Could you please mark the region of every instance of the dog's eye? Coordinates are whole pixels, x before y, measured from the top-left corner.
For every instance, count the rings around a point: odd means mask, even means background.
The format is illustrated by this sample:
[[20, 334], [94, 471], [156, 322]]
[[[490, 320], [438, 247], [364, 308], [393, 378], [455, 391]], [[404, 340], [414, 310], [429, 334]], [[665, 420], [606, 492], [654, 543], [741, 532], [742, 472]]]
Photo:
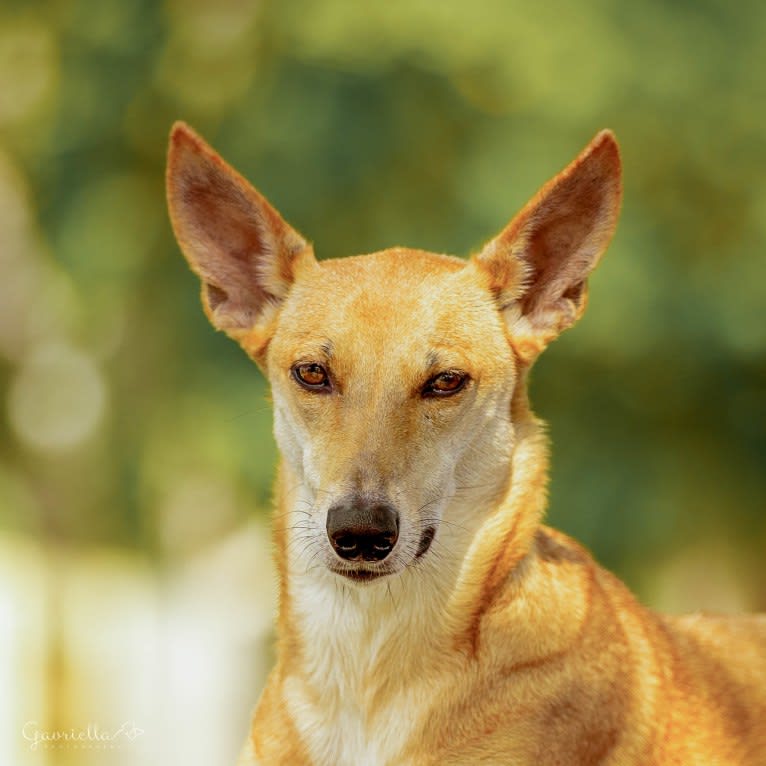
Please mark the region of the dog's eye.
[[325, 368], [321, 365], [317, 363], [304, 363], [292, 366], [292, 374], [295, 380], [306, 389], [316, 391], [329, 390], [330, 386], [330, 381], [329, 376]]
[[423, 397], [444, 396], [448, 396], [461, 390], [465, 385], [468, 380], [468, 375], [462, 372], [452, 370], [440, 373], [429, 380], [423, 388], [422, 393]]

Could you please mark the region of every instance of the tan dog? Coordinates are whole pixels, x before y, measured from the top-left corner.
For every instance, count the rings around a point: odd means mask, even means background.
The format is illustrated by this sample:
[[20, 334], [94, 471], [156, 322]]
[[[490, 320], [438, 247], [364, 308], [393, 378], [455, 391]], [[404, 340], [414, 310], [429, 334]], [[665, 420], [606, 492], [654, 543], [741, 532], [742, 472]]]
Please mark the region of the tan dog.
[[548, 468], [546, 436], [527, 403], [526, 374], [543, 347], [583, 314], [587, 278], [612, 238], [621, 197], [620, 156], [612, 133], [601, 132], [569, 167], [547, 184], [500, 235], [469, 261], [405, 248], [318, 263], [310, 246], [254, 189], [184, 124], [172, 132], [168, 173], [169, 204], [176, 235], [192, 269], [202, 278], [202, 302], [211, 323], [237, 341], [266, 374], [272, 386], [276, 437], [282, 456], [274, 521], [280, 596], [278, 660], [257, 709], [241, 763], [336, 766], [517, 764], [766, 765], [766, 618], [661, 617], [640, 606], [627, 589], [570, 539], [542, 525]]

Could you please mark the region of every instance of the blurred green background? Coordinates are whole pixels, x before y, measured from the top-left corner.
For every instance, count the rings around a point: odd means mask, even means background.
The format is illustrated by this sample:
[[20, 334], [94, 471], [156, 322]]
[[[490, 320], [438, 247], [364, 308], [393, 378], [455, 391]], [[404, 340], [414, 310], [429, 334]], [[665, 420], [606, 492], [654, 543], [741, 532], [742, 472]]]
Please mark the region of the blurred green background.
[[[466, 255], [499, 230], [542, 182], [566, 164], [600, 127], [612, 127], [624, 151], [625, 199], [617, 236], [591, 284], [591, 302], [584, 320], [546, 353], [535, 371], [531, 396], [537, 412], [549, 422], [554, 445], [550, 522], [581, 539], [645, 599], [659, 608], [766, 609], [766, 102], [766, 4], [755, 2], [564, 2], [390, 0], [386, 3], [72, 0], [5, 2], [0, 9], [0, 537], [6, 557], [5, 603], [9, 614], [17, 614], [22, 567], [42, 572], [40, 621], [5, 631], [11, 658], [38, 635], [45, 670], [39, 678], [42, 719], [62, 722], [62, 685], [75, 695], [85, 684], [61, 635], [79, 605], [56, 590], [75, 562], [88, 561], [86, 582], [113, 576], [124, 585], [122, 561], [138, 562], [160, 621], [173, 604], [165, 583], [242, 533], [262, 535], [276, 456], [264, 381], [239, 348], [209, 328], [199, 305], [197, 285], [172, 238], [165, 210], [163, 176], [167, 134], [174, 119], [186, 119], [259, 188], [324, 258], [366, 252], [397, 244]], [[81, 763], [82, 754], [62, 753], [62, 763]]]

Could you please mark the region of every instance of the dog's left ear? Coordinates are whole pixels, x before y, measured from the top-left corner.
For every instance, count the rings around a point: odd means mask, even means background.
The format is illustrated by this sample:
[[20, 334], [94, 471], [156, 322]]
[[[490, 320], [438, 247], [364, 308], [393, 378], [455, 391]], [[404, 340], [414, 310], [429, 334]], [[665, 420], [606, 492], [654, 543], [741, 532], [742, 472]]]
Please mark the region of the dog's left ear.
[[473, 266], [479, 270], [495, 296], [508, 324], [513, 344], [522, 358], [530, 361], [563, 330], [573, 325], [582, 314], [587, 302], [587, 279], [611, 240], [617, 221], [621, 198], [621, 166], [617, 142], [610, 130], [599, 133], [570, 165], [546, 184], [501, 233], [473, 258]]

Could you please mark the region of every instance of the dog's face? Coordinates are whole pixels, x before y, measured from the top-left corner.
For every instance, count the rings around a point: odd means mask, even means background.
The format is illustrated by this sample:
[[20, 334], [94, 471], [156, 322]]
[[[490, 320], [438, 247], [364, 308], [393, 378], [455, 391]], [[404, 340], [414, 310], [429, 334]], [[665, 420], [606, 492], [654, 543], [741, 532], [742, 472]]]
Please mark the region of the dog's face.
[[[354, 578], [398, 571], [426, 553], [452, 497], [483, 482], [496, 493], [505, 476], [494, 469], [503, 462], [512, 439], [509, 402], [514, 383], [516, 365], [495, 300], [463, 262], [417, 251], [397, 250], [362, 257], [327, 261], [297, 278], [282, 307], [265, 358], [273, 393], [276, 438], [282, 455], [305, 486], [310, 514], [305, 523], [328, 533], [320, 536], [325, 564]], [[369, 526], [365, 547], [364, 523]]]
[[302, 538], [312, 541], [304, 553], [343, 577], [362, 582], [399, 572], [426, 556], [443, 523], [462, 528], [468, 520], [454, 517], [452, 499], [495, 498], [507, 488], [514, 435], [511, 400], [524, 371], [547, 342], [578, 318], [586, 305], [586, 279], [612, 236], [620, 199], [619, 157], [612, 135], [602, 132], [564, 172], [551, 181], [503, 232], [470, 261], [400, 248], [365, 256], [317, 262], [310, 247], [268, 203], [185, 126], [176, 126], [171, 144], [168, 181], [171, 215], [179, 242], [203, 285], [203, 305], [213, 324], [235, 338], [266, 372], [272, 386], [277, 443], [296, 486], [291, 489]]

